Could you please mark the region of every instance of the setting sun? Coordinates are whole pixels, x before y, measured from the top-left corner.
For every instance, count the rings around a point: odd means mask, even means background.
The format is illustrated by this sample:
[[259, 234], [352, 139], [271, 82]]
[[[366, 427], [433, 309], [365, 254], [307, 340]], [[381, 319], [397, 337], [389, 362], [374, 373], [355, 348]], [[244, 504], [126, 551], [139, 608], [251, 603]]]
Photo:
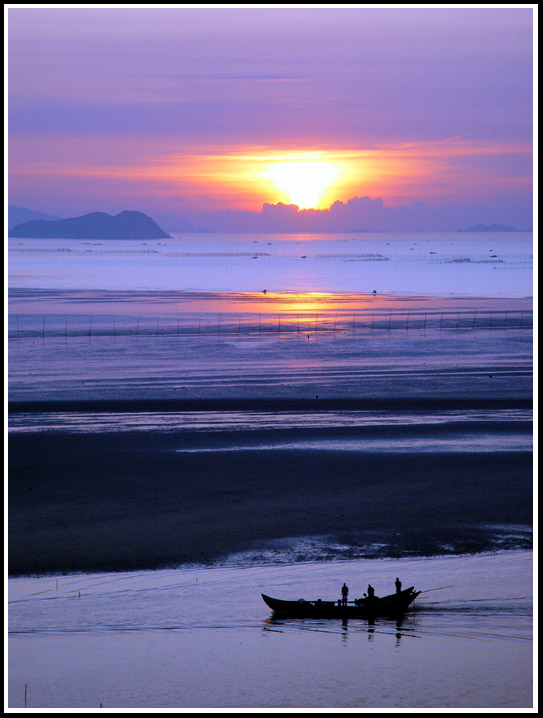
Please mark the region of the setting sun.
[[301, 209], [318, 208], [322, 202], [329, 187], [340, 175], [340, 168], [328, 161], [301, 161], [293, 160], [272, 165], [264, 174], [266, 178], [272, 181], [278, 191], [286, 196], [287, 203], [296, 205]]

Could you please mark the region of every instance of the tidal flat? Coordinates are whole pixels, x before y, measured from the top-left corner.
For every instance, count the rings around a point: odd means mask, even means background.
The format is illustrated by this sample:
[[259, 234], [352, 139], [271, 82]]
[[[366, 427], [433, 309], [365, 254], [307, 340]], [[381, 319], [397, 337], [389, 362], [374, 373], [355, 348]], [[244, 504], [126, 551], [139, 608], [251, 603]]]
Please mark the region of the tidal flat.
[[[529, 707], [532, 701], [532, 361], [531, 237], [382, 236], [367, 238], [266, 238], [177, 237], [152, 247], [126, 243], [84, 247], [72, 240], [10, 244], [9, 385], [9, 471], [10, 705], [35, 707]], [[281, 598], [335, 598], [343, 581], [359, 596], [371, 581], [378, 595], [390, 593], [396, 576], [422, 590], [450, 587], [421, 597], [404, 622], [275, 621], [259, 596], [263, 592]]]

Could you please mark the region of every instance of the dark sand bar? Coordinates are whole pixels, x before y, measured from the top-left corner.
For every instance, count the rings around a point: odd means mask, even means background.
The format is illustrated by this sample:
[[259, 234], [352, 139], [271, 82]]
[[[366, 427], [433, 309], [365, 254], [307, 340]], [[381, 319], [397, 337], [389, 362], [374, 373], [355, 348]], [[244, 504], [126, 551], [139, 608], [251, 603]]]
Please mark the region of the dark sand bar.
[[[454, 552], [479, 551], [493, 547], [482, 527], [495, 524], [530, 525], [532, 518], [532, 458], [530, 452], [440, 453], [362, 453], [354, 451], [266, 450], [247, 444], [244, 449], [213, 451], [225, 447], [225, 438], [206, 434], [204, 451], [186, 450], [203, 444], [200, 437], [158, 433], [63, 434], [47, 433], [11, 435], [9, 445], [10, 474], [9, 574], [156, 568], [194, 562], [207, 562], [271, 539], [329, 534], [353, 543], [383, 543], [385, 556], [442, 554], [444, 545], [452, 546]], [[259, 431], [259, 441], [272, 441], [279, 437]], [[243, 445], [244, 438], [239, 432], [228, 441]]]
[[298, 398], [287, 399], [283, 398], [205, 399], [122, 399], [47, 401], [18, 401], [9, 403], [9, 414], [23, 414], [39, 412], [168, 412], [251, 411], [264, 412], [343, 411], [370, 410], [380, 411], [408, 409], [412, 411], [425, 411], [483, 409], [531, 409], [533, 405], [532, 398], [489, 398], [483, 399], [428, 397], [400, 398], [341, 398], [304, 399]]

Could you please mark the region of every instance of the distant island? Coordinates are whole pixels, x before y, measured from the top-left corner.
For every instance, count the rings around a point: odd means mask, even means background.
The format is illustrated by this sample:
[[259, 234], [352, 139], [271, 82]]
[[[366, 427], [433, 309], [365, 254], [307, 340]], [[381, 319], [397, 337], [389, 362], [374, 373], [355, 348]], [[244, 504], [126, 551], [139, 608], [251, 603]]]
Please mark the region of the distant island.
[[157, 239], [170, 238], [170, 235], [163, 231], [149, 216], [137, 211], [123, 211], [114, 216], [101, 212], [94, 212], [78, 217], [56, 220], [35, 220], [24, 222], [15, 226], [8, 231], [8, 237], [27, 238], [113, 239]]
[[489, 225], [485, 224], [478, 224], [470, 226], [464, 229], [459, 229], [458, 232], [515, 232], [520, 231], [515, 228], [510, 226], [498, 224], [493, 224]]

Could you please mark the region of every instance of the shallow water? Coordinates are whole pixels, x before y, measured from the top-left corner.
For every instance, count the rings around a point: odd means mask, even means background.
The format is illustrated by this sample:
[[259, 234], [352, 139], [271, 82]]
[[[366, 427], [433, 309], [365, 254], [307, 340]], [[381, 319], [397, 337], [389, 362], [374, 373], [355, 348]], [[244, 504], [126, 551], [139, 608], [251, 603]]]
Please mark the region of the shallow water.
[[179, 289], [201, 291], [263, 291], [371, 292], [375, 289], [381, 294], [448, 296], [483, 296], [522, 297], [531, 295], [533, 262], [532, 253], [532, 232], [484, 234], [429, 232], [400, 234], [266, 235], [175, 234], [168, 240], [108, 240], [104, 241], [9, 239], [10, 287], [130, 289]]
[[[361, 239], [342, 235], [314, 237], [276, 236], [179, 235], [171, 240], [143, 243], [128, 241], [84, 243], [73, 240], [10, 240], [9, 303], [10, 400], [117, 397], [390, 396], [503, 396], [531, 395], [532, 341], [532, 234], [510, 235], [375, 235]], [[251, 260], [262, 243], [267, 250]], [[384, 261], [365, 261], [375, 255]]]
[[98, 412], [63, 411], [17, 414], [10, 415], [8, 431], [15, 432], [62, 431], [67, 432], [100, 432], [151, 431], [172, 432], [189, 431], [193, 432], [258, 431], [274, 429], [294, 429], [303, 427], [307, 429], [367, 427], [424, 427], [433, 425], [454, 427], [461, 424], [475, 425], [490, 422], [498, 424], [509, 423], [518, 424], [532, 421], [532, 411], [527, 409], [466, 409], [462, 411], [457, 410], [415, 411], [360, 411], [338, 410], [293, 412], [289, 411], [274, 412], [264, 411], [182, 411]]
[[[58, 576], [10, 579], [10, 707], [23, 707], [26, 683], [28, 707], [302, 707], [528, 707], [532, 705], [532, 651], [531, 552], [516, 552], [428, 559], [366, 560], [243, 567], [246, 557], [232, 557], [228, 567], [198, 567], [152, 572]], [[342, 581], [348, 582], [352, 598], [362, 594], [370, 580], [378, 596], [392, 591], [395, 576], [423, 590], [453, 586], [422, 594], [404, 621], [275, 619], [260, 598], [261, 591], [280, 598], [337, 598]]]
[[[229, 451], [292, 449], [335, 450], [365, 452], [532, 451], [532, 411], [527, 409], [481, 409], [426, 412], [407, 409], [403, 412], [385, 411], [338, 411], [268, 412], [264, 411], [132, 412], [49, 412], [14, 414], [10, 416], [8, 432], [13, 433], [60, 432], [69, 433], [153, 432], [174, 433], [191, 446], [177, 448], [178, 452]], [[212, 447], [207, 445], [208, 436], [218, 436]], [[270, 441], [270, 430], [275, 438]], [[363, 430], [354, 435], [356, 429]]]
[[298, 397], [312, 398], [343, 397], [402, 397], [408, 392], [409, 397], [526, 397], [532, 394], [532, 327], [480, 329], [464, 331], [436, 327], [390, 331], [386, 328], [354, 332], [314, 334], [225, 335], [133, 336], [63, 337], [11, 336], [9, 343], [9, 382], [10, 400], [73, 399], [195, 398]]

